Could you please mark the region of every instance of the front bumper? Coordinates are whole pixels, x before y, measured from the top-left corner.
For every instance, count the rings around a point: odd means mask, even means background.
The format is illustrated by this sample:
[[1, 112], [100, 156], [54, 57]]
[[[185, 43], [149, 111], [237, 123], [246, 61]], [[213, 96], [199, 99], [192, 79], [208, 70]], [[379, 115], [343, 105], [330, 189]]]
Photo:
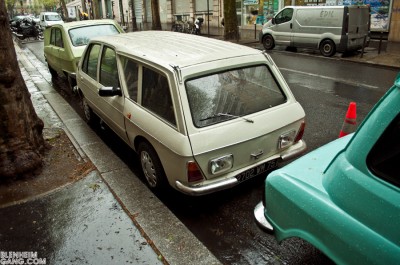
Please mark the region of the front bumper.
[[[208, 194], [230, 188], [242, 183], [234, 176], [222, 180], [209, 183], [201, 185], [188, 186], [179, 181], [175, 181], [175, 187], [181, 192], [188, 195], [195, 196], [199, 196]], [[280, 158], [283, 162], [299, 156], [304, 153], [307, 148], [307, 146], [304, 140], [301, 140], [283, 152], [277, 157], [271, 157], [271, 160], [281, 157]]]
[[273, 227], [268, 221], [265, 217], [265, 208], [262, 201], [258, 203], [254, 209], [253, 213], [256, 220], [256, 223], [264, 230], [271, 233], [273, 232]]

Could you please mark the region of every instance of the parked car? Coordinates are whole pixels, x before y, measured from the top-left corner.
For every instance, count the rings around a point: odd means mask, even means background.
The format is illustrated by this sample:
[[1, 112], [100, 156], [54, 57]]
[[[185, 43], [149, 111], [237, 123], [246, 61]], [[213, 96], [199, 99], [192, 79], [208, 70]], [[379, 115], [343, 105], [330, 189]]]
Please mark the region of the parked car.
[[264, 200], [255, 209], [256, 220], [263, 228], [272, 231], [279, 242], [290, 237], [299, 237], [309, 242], [322, 251], [337, 264], [398, 264], [400, 256], [400, 110], [400, 73], [394, 85], [375, 106], [355, 133], [336, 140], [296, 160], [290, 164], [269, 174], [266, 178]]
[[41, 12], [39, 16], [39, 20], [40, 26], [44, 31], [47, 28], [57, 24], [63, 24], [64, 22], [61, 17], [57, 12]]
[[269, 50], [274, 48], [275, 44], [293, 47], [303, 47], [319, 49], [322, 55], [327, 56], [333, 56], [337, 51], [341, 52], [359, 50], [369, 40], [370, 22], [370, 10], [369, 6], [287, 6], [278, 13], [270, 20], [264, 24], [259, 36], [259, 40], [263, 44], [265, 49]]
[[69, 84], [72, 90], [76, 85], [76, 70], [81, 56], [87, 44], [92, 37], [103, 35], [115, 35], [123, 32], [123, 29], [113, 20], [87, 20], [54, 25], [51, 27], [46, 29], [44, 33], [44, 55], [47, 62], [50, 73], [54, 78], [58, 75], [64, 75], [67, 77]]
[[162, 189], [168, 182], [173, 188], [190, 195], [201, 195], [232, 187], [246, 180], [276, 167], [279, 161], [289, 159], [302, 153], [307, 146], [302, 139], [305, 114], [301, 106], [295, 99], [284, 79], [269, 55], [258, 50], [218, 40], [173, 32], [157, 31], [138, 32], [93, 38], [89, 43], [80, 62], [78, 73], [78, 87], [82, 95], [86, 118], [89, 122], [98, 116], [139, 154], [143, 173], [151, 189]]

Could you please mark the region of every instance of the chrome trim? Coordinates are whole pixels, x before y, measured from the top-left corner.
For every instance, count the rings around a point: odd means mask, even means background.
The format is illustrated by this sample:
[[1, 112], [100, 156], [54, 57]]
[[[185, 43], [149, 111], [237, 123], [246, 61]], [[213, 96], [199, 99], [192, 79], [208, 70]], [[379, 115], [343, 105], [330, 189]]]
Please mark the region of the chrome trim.
[[306, 151], [307, 147], [306, 143], [304, 140], [300, 140], [300, 141], [290, 147], [286, 150], [280, 154], [281, 159], [285, 161], [285, 160], [289, 160], [296, 157], [301, 155]]
[[257, 224], [263, 229], [270, 233], [274, 231], [273, 226], [269, 223], [265, 217], [265, 209], [262, 202], [259, 202], [255, 207], [253, 212]]
[[226, 179], [216, 182], [200, 186], [192, 186], [190, 187], [183, 184], [180, 181], [176, 181], [175, 184], [176, 188], [183, 193], [194, 196], [206, 195], [207, 194], [219, 191], [235, 186], [240, 183], [236, 178], [237, 177], [233, 177]]

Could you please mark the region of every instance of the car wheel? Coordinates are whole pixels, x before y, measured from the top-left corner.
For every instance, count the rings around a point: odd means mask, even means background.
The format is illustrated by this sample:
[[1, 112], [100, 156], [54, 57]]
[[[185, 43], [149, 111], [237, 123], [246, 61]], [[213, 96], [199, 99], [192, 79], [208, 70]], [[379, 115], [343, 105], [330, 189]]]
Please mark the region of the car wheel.
[[161, 190], [164, 188], [166, 181], [166, 177], [163, 168], [156, 152], [152, 146], [146, 142], [141, 142], [138, 147], [138, 152], [140, 159], [142, 170], [145, 177], [148, 185], [151, 189], [156, 190]]
[[58, 75], [56, 71], [48, 64], [48, 68], [50, 73], [53, 78], [56, 78]]
[[97, 115], [95, 114], [89, 105], [86, 98], [83, 95], [82, 97], [82, 106], [83, 108], [85, 121], [89, 124], [94, 124], [98, 119]]
[[336, 48], [334, 42], [331, 40], [323, 40], [320, 45], [320, 51], [322, 55], [326, 57], [329, 57], [333, 56], [336, 52]]
[[263, 37], [263, 45], [266, 50], [270, 50], [274, 48], [275, 46], [274, 40], [272, 36], [271, 35], [267, 35]]

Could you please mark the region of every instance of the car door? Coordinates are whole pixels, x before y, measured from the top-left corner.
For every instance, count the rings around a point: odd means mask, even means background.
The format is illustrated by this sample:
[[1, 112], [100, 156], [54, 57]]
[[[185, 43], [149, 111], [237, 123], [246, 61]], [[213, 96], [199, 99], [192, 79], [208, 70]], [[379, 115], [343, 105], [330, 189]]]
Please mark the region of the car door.
[[89, 46], [82, 64], [82, 74], [80, 78], [80, 83], [85, 97], [90, 103], [93, 109], [107, 125], [125, 141], [127, 140], [124, 123], [123, 108], [124, 110], [124, 94], [121, 90], [121, 95], [101, 97], [98, 92], [101, 87], [111, 87], [116, 89], [120, 89], [119, 73], [117, 63], [117, 59], [115, 51], [112, 47], [107, 46], [103, 46], [100, 44], [94, 43]]
[[48, 47], [45, 47], [46, 51], [46, 59], [50, 67], [58, 72], [62, 71], [60, 69], [61, 64], [60, 63], [60, 50], [65, 48], [64, 47], [62, 34], [60, 28], [54, 27], [52, 28], [51, 29], [50, 42]]
[[291, 42], [292, 28], [293, 8], [285, 8], [275, 16], [274, 21], [275, 24], [273, 29], [274, 33], [275, 43], [277, 44], [290, 46]]

